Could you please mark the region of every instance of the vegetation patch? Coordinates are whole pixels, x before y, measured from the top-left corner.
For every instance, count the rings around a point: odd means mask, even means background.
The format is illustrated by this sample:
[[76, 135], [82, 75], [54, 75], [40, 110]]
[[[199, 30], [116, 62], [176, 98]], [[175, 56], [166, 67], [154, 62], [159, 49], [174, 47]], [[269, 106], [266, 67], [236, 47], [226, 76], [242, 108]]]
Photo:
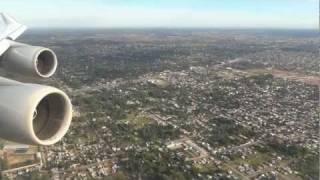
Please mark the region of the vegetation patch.
[[135, 112], [128, 114], [126, 118], [122, 120], [121, 121], [127, 124], [131, 125], [136, 129], [140, 129], [144, 127], [145, 125], [150, 123], [151, 119], [147, 116], [141, 113], [133, 113]]

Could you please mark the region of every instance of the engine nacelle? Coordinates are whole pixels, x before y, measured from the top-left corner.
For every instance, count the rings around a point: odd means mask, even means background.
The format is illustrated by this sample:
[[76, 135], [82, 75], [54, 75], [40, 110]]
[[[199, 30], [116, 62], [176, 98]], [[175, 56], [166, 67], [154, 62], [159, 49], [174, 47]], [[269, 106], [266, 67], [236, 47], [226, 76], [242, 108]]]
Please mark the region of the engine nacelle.
[[9, 49], [2, 55], [2, 65], [5, 70], [16, 73], [22, 75], [33, 77], [38, 77], [47, 78], [51, 76], [55, 73], [57, 66], [57, 58], [54, 52], [47, 48], [36, 46], [32, 46], [25, 44], [15, 42], [11, 41], [11, 45]]
[[8, 140], [25, 144], [36, 145], [51, 145], [59, 141], [66, 133], [71, 123], [72, 113], [72, 105], [67, 95], [62, 91], [52, 87], [34, 84], [26, 84], [10, 80], [4, 78], [0, 78], [0, 125], [1, 129], [0, 133], [0, 137]]

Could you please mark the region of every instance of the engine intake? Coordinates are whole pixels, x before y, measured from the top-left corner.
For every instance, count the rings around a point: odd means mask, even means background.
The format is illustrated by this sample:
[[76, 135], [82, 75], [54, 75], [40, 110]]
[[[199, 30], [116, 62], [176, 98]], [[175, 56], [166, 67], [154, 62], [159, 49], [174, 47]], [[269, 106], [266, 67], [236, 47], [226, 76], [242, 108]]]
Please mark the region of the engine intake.
[[42, 49], [39, 54], [36, 58], [36, 68], [35, 68], [38, 75], [42, 77], [48, 77], [52, 76], [55, 72], [57, 65], [57, 60], [56, 56], [53, 51], [52, 51], [48, 49]]
[[68, 104], [65, 97], [60, 94], [56, 93], [52, 93], [54, 94], [49, 94], [42, 99], [37, 106], [33, 114], [33, 130], [38, 139], [45, 141], [53, 137], [58, 135], [59, 137], [59, 130], [64, 127], [63, 126], [66, 112]]
[[33, 84], [25, 84], [5, 79], [0, 78], [0, 85], [2, 86], [0, 89], [0, 128], [1, 126], [0, 137], [5, 139], [26, 144], [37, 145], [51, 145], [59, 141], [66, 133], [71, 123], [72, 113], [72, 106], [68, 97], [64, 92], [52, 87]]

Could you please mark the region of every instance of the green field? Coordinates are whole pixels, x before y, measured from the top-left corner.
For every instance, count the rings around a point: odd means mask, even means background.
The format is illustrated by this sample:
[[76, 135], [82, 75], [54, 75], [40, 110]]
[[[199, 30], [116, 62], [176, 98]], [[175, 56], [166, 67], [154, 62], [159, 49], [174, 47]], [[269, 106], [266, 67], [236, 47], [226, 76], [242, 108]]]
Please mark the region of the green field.
[[250, 165], [251, 166], [256, 168], [257, 167], [262, 164], [271, 160], [270, 154], [264, 153], [259, 152], [255, 154], [252, 154], [248, 156], [244, 159], [240, 158], [236, 158], [236, 159], [228, 163], [228, 164], [233, 165], [238, 165], [243, 164], [245, 163]]
[[143, 128], [145, 125], [150, 123], [150, 118], [143, 114], [131, 113], [129, 114], [128, 114], [126, 118], [120, 121], [122, 121], [123, 122], [131, 125], [135, 127], [133, 128], [139, 129]]

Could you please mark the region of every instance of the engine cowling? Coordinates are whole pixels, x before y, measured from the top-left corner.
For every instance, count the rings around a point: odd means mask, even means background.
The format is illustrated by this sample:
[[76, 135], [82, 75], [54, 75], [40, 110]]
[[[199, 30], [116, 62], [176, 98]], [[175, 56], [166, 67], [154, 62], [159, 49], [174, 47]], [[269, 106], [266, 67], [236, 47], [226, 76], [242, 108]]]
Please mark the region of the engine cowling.
[[0, 78], [0, 128], [1, 126], [0, 137], [8, 140], [25, 144], [36, 145], [51, 145], [59, 141], [66, 133], [71, 123], [72, 113], [72, 105], [67, 95], [63, 92], [53, 87], [34, 84], [26, 84], [10, 80], [4, 78]]
[[11, 45], [9, 49], [2, 55], [1, 62], [4, 69], [10, 72], [13, 72], [18, 74], [27, 76], [32, 77], [38, 77], [47, 78], [51, 76], [55, 73], [57, 66], [57, 58], [54, 52], [47, 48], [36, 46], [32, 46], [25, 44], [15, 42], [11, 41]]

